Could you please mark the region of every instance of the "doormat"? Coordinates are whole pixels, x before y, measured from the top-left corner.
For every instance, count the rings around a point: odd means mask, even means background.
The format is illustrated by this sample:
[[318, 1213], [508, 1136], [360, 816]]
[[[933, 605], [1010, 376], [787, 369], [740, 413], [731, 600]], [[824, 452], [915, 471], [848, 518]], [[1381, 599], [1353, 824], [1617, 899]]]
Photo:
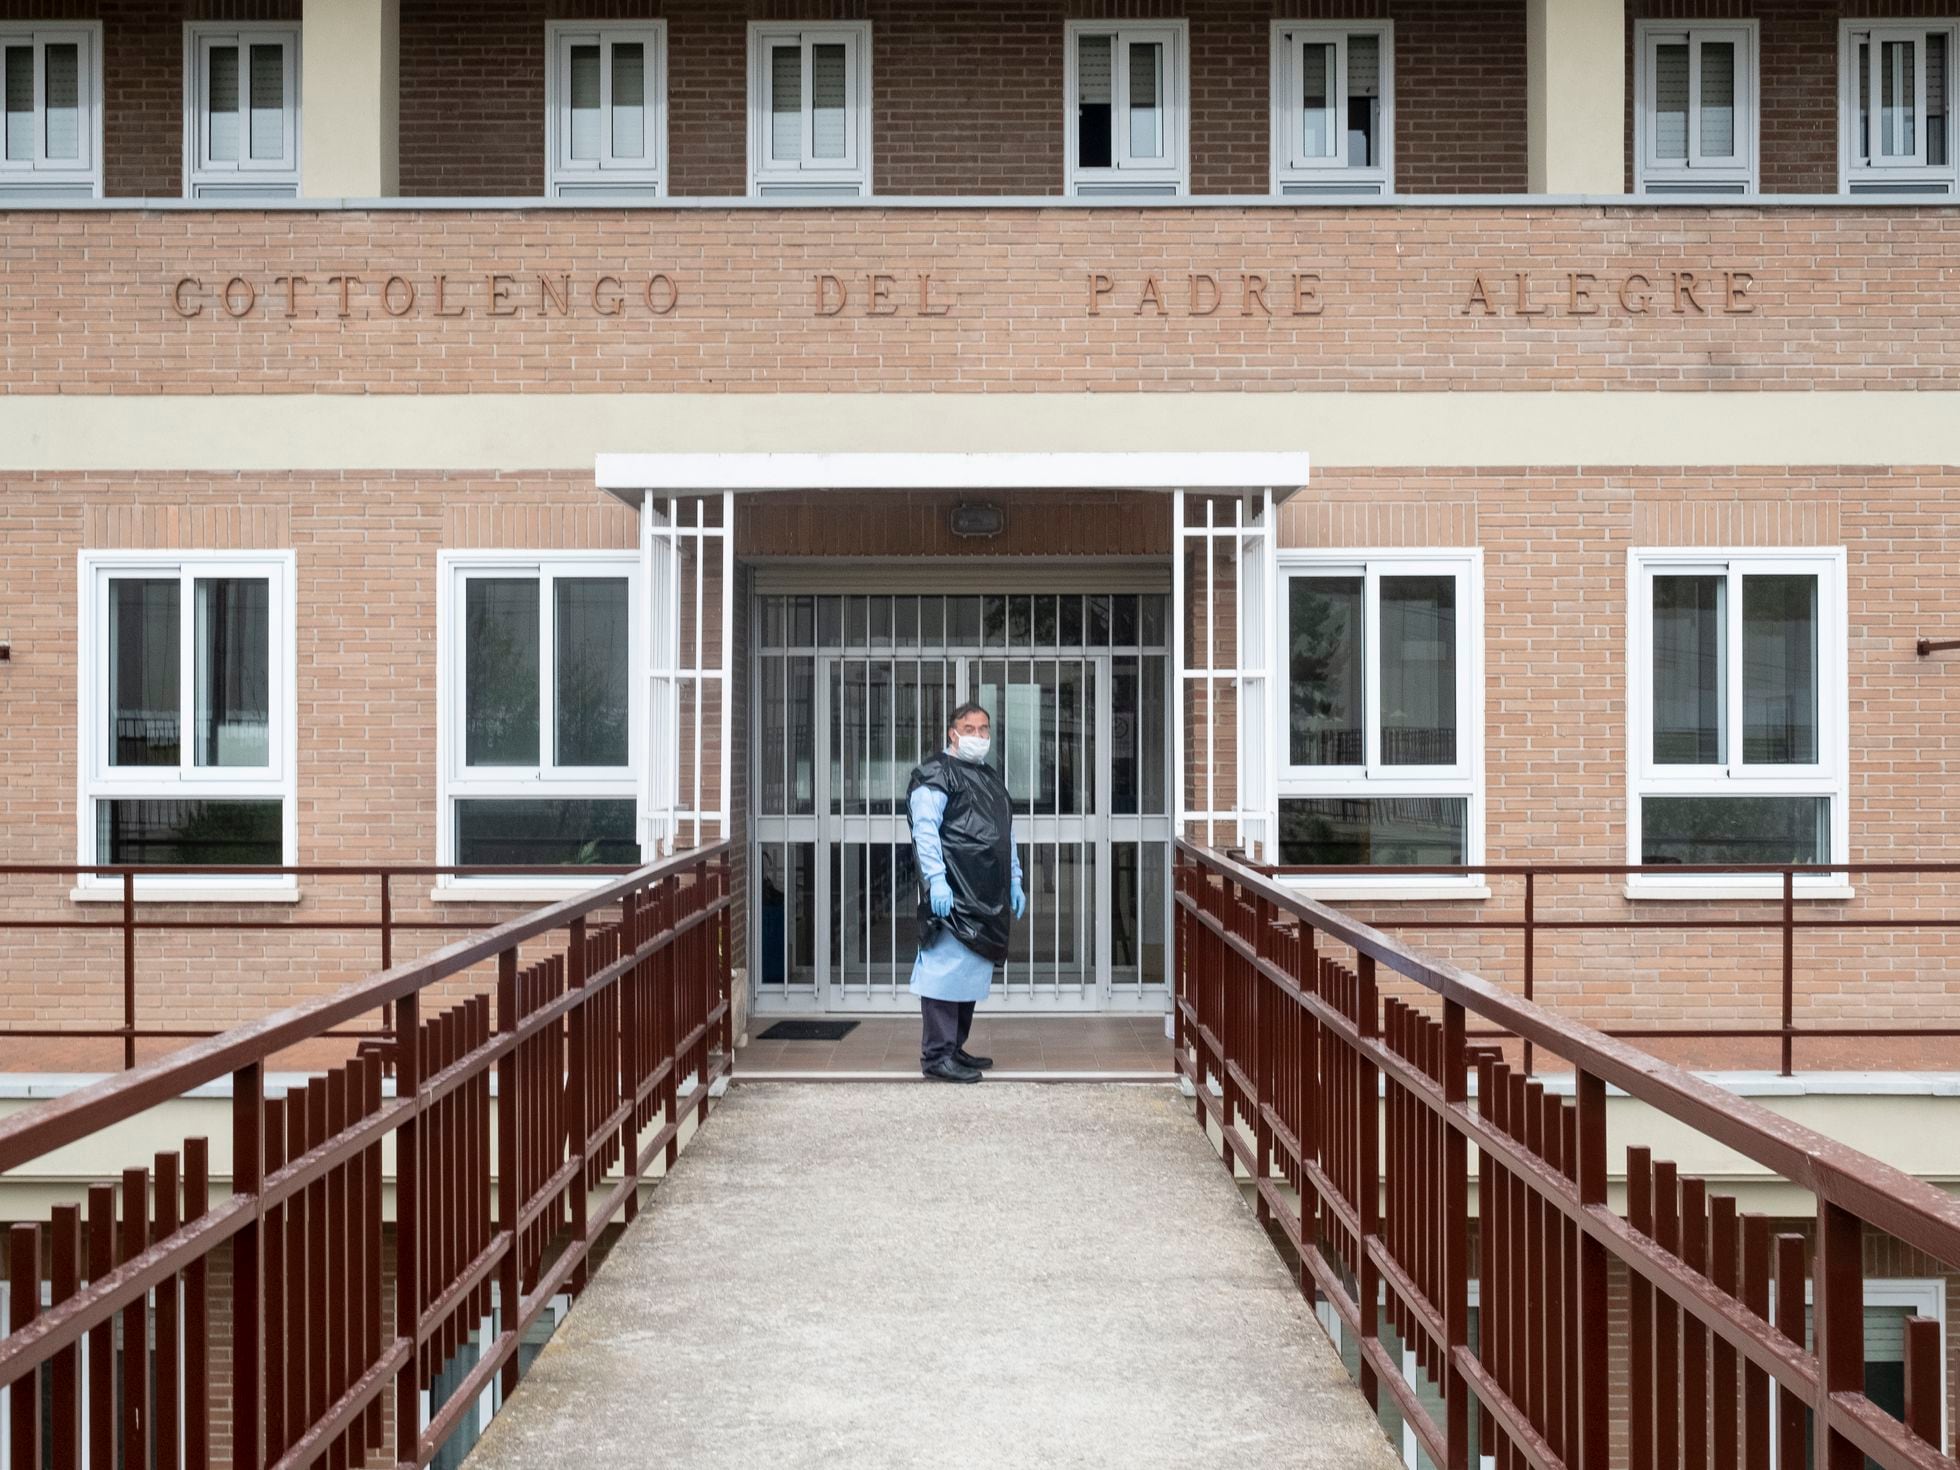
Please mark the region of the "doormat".
[[788, 1020], [775, 1023], [760, 1033], [758, 1039], [792, 1041], [840, 1041], [858, 1026], [858, 1021], [804, 1020]]

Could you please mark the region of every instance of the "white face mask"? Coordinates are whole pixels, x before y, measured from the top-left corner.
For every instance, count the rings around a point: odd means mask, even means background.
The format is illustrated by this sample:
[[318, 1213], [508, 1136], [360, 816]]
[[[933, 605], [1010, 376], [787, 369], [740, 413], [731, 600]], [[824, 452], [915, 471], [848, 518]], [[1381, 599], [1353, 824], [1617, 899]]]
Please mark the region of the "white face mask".
[[985, 762], [990, 751], [991, 742], [989, 737], [961, 734], [956, 737], [955, 751], [959, 758], [976, 763]]

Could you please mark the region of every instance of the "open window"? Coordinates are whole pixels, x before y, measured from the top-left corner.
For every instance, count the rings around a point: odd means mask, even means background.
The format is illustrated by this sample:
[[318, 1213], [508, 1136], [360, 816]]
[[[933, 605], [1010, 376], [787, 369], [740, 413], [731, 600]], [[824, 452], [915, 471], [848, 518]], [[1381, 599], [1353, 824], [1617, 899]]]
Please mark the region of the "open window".
[[295, 198], [300, 191], [299, 30], [296, 26], [192, 23], [186, 26], [185, 164], [184, 191], [189, 198]]
[[1389, 21], [1296, 23], [1276, 21], [1273, 28], [1273, 192], [1292, 195], [1380, 194], [1392, 191], [1392, 97], [1393, 27]]
[[101, 31], [98, 23], [32, 25], [0, 23], [0, 92], [4, 93], [4, 132], [0, 136], [0, 201], [99, 198], [103, 192], [101, 129]]
[[1955, 81], [1953, 63], [1960, 25], [1950, 19], [1938, 21], [1844, 22], [1841, 28], [1840, 187], [1844, 193], [1900, 193], [1951, 196], [1957, 189], [1954, 126]]
[[611, 194], [659, 196], [666, 192], [665, 22], [603, 24], [552, 23], [547, 29], [549, 59], [547, 95], [547, 193], [552, 197]]
[[866, 22], [777, 26], [757, 24], [750, 27], [750, 194], [859, 197], [871, 193], [870, 26]]
[[[1629, 863], [1696, 865], [1811, 864], [1847, 861], [1847, 717], [1845, 562], [1842, 551], [1637, 549], [1630, 553], [1630, 759]], [[1677, 881], [1642, 874], [1628, 883], [1629, 896], [1713, 897], [1781, 893], [1781, 880], [1770, 874], [1712, 883], [1705, 877]], [[1820, 896], [1843, 887], [1829, 874], [1797, 879], [1798, 892]]]
[[1638, 27], [1635, 191], [1647, 194], [1744, 194], [1757, 189], [1757, 33], [1754, 21], [1685, 27], [1670, 23], [1644, 22]]
[[1066, 164], [1068, 193], [1081, 196], [1176, 195], [1189, 192], [1186, 132], [1188, 88], [1187, 31], [1183, 21], [1123, 25], [1069, 21], [1066, 30]]

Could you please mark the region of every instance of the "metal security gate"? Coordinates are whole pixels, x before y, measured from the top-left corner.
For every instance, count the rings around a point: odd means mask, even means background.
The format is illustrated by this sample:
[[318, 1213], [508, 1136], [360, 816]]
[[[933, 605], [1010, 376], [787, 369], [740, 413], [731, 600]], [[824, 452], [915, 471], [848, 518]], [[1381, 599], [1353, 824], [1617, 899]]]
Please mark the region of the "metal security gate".
[[1032, 910], [996, 980], [996, 1000], [1021, 1011], [1164, 1008], [1170, 818], [1166, 600], [1162, 594], [976, 594], [972, 595], [764, 595], [755, 608], [753, 945], [758, 1009], [872, 1011], [913, 1007], [907, 984], [915, 951], [918, 884], [904, 799], [910, 769], [942, 743], [949, 711], [968, 698], [986, 705], [994, 719], [994, 759], [1014, 798], [1017, 840]]

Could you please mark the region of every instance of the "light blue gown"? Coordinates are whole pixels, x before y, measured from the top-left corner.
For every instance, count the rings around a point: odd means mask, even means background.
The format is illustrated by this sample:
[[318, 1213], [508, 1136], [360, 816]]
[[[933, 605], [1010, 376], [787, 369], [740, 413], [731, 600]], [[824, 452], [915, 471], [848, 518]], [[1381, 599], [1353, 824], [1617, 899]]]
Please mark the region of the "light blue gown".
[[[919, 951], [910, 980], [910, 992], [923, 997], [956, 1002], [978, 1002], [987, 998], [995, 965], [960, 942], [948, 928], [941, 926], [932, 944]], [[940, 830], [948, 800], [946, 792], [923, 786], [913, 792], [908, 803], [915, 858], [922, 885], [946, 873]], [[1018, 830], [1011, 830], [1013, 883], [1018, 886], [1023, 880], [1018, 854]]]

